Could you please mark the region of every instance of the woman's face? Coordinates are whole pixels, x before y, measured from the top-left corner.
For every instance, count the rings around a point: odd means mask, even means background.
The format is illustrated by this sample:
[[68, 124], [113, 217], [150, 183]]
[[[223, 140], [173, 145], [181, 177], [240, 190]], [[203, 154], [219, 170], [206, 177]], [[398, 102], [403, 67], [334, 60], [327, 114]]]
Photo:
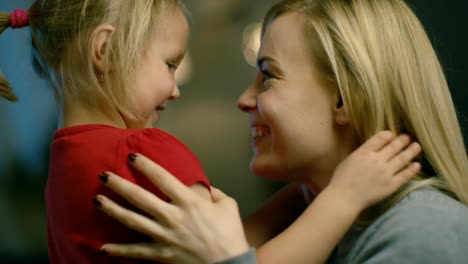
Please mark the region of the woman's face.
[[272, 178], [300, 181], [305, 181], [304, 175], [309, 174], [326, 173], [327, 168], [336, 166], [334, 158], [339, 150], [336, 133], [335, 114], [339, 99], [338, 93], [331, 81], [327, 81], [315, 65], [305, 34], [304, 27], [305, 16], [298, 13], [289, 13], [276, 18], [267, 28], [263, 37], [257, 61], [257, 75], [255, 80], [239, 98], [238, 106], [241, 110], [250, 114], [251, 118], [250, 123], [253, 137], [252, 146], [254, 153], [250, 166], [252, 172], [256, 175]]

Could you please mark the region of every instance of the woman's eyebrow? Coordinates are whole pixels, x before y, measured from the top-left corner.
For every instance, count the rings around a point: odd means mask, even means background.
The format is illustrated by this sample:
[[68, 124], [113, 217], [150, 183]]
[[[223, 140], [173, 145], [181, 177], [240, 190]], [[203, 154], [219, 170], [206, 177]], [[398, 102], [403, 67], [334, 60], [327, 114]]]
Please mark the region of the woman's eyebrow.
[[265, 66], [264, 67], [264, 63], [270, 63], [269, 68], [274, 72], [277, 77], [283, 77], [284, 75], [284, 73], [279, 64], [274, 58], [267, 56], [263, 56], [257, 59], [257, 68], [258, 70], [262, 70]]
[[261, 69], [264, 62], [269, 62], [267, 61], [274, 63], [275, 65], [276, 61], [274, 59], [268, 56], [264, 56], [257, 59], [257, 66], [260, 70]]

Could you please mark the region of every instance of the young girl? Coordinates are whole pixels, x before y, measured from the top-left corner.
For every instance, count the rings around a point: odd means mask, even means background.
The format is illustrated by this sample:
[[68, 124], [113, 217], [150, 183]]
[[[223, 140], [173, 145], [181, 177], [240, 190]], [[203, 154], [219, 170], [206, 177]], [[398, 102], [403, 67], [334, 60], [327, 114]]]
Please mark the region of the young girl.
[[[209, 199], [209, 183], [198, 160], [181, 142], [161, 130], [144, 128], [157, 121], [169, 102], [179, 97], [179, 90], [174, 78], [175, 71], [182, 60], [188, 43], [189, 29], [182, 7], [177, 1], [69, 1], [41, 0], [34, 3], [28, 12], [17, 10], [5, 19], [4, 26], [19, 27], [30, 24], [35, 62], [56, 89], [60, 115], [60, 129], [56, 131], [51, 147], [50, 171], [46, 191], [46, 201], [48, 224], [49, 256], [52, 263], [116, 263], [97, 255], [100, 246], [111, 238], [124, 242], [139, 241], [144, 237], [119, 225], [97, 211], [90, 201], [102, 188], [98, 179], [92, 176], [108, 170], [117, 170], [130, 180], [142, 186], [149, 186], [146, 180], [126, 166], [127, 153], [143, 153], [162, 163], [182, 181]], [[16, 99], [4, 84], [1, 93], [9, 100]], [[160, 194], [154, 187], [152, 192]]]
[[[137, 156], [129, 153], [141, 153], [162, 165], [182, 182], [207, 199], [211, 199], [209, 191], [210, 185], [197, 159], [189, 149], [172, 136], [160, 130], [147, 127], [159, 120], [161, 113], [169, 103], [180, 95], [174, 76], [175, 71], [183, 59], [187, 46], [189, 31], [182, 4], [176, 0], [106, 1], [102, 0], [85, 1], [78, 0], [37, 0], [28, 11], [15, 10], [12, 14], [1, 13], [2, 30], [7, 27], [17, 28], [29, 25], [31, 29], [34, 64], [56, 89], [60, 116], [60, 129], [56, 131], [51, 147], [50, 172], [46, 189], [46, 200], [48, 223], [49, 252], [51, 263], [128, 263], [122, 259], [118, 260], [99, 255], [99, 248], [106, 242], [132, 243], [150, 240], [140, 234], [125, 228], [98, 211], [89, 201], [93, 200], [98, 207], [102, 201], [92, 198], [99, 192], [119, 202], [125, 202], [101, 186], [100, 181], [107, 182], [109, 178], [105, 171], [112, 171], [164, 198], [164, 195], [126, 162], [127, 156], [133, 162]], [[349, 196], [342, 195], [343, 199], [356, 196], [361, 198], [350, 202], [352, 210], [348, 218], [338, 219], [323, 217], [310, 225], [336, 221], [346, 229], [353, 221], [358, 213], [371, 203], [393, 192], [419, 169], [417, 165], [401, 170], [419, 151], [401, 151], [409, 144], [409, 140], [396, 139], [390, 143], [392, 137], [376, 136], [379, 146], [376, 150], [392, 148], [391, 155], [377, 158], [379, 162], [368, 166], [368, 155], [365, 151], [358, 152], [352, 162], [345, 163], [340, 171], [332, 190], [337, 194], [353, 193]], [[362, 196], [359, 189], [349, 189], [349, 181], [356, 181], [364, 185], [371, 184], [377, 191], [372, 194]], [[2, 81], [1, 95], [9, 100], [16, 100], [6, 81]], [[401, 158], [406, 162], [397, 166], [389, 165], [387, 160]], [[330, 240], [335, 244], [339, 238], [330, 233]], [[333, 208], [334, 199], [324, 204]], [[364, 172], [360, 167], [363, 163], [367, 166]]]

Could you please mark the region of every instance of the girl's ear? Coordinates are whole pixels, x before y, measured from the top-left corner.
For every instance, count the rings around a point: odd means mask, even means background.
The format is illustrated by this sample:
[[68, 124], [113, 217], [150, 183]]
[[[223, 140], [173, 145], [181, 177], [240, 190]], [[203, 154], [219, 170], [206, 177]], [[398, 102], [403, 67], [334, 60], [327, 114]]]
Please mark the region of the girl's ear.
[[92, 35], [92, 51], [93, 63], [97, 73], [101, 74], [105, 72], [106, 67], [105, 63], [105, 57], [106, 49], [110, 40], [112, 34], [115, 30], [113, 26], [106, 24], [104, 24], [97, 27], [94, 31]]
[[339, 94], [337, 94], [335, 104], [334, 113], [335, 117], [335, 121], [337, 125], [346, 125], [350, 124], [350, 119], [346, 108], [343, 102], [342, 96]]

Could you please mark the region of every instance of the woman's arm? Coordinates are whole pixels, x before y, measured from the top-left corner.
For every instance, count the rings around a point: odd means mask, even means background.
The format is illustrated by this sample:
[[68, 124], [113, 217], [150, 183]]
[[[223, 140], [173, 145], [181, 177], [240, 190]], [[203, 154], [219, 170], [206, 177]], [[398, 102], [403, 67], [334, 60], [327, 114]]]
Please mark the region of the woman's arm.
[[188, 187], [202, 198], [207, 199], [205, 200], [211, 201], [211, 196], [210, 192], [205, 185], [198, 183]]
[[136, 159], [131, 163], [134, 167], [145, 175], [170, 199], [171, 203], [165, 202], [152, 193], [110, 172], [106, 173], [108, 177], [104, 184], [138, 208], [145, 212], [148, 216], [143, 215], [127, 209], [117, 204], [103, 195], [96, 195], [100, 209], [129, 228], [150, 236], [157, 243], [143, 244], [121, 245], [109, 244], [102, 247], [102, 253], [112, 256], [119, 256], [160, 261], [164, 261], [168, 263], [211, 263], [242, 255], [250, 248], [246, 240], [237, 204], [234, 200], [215, 188], [211, 189], [211, 200], [205, 199], [180, 182], [162, 167], [141, 155], [137, 155]]

